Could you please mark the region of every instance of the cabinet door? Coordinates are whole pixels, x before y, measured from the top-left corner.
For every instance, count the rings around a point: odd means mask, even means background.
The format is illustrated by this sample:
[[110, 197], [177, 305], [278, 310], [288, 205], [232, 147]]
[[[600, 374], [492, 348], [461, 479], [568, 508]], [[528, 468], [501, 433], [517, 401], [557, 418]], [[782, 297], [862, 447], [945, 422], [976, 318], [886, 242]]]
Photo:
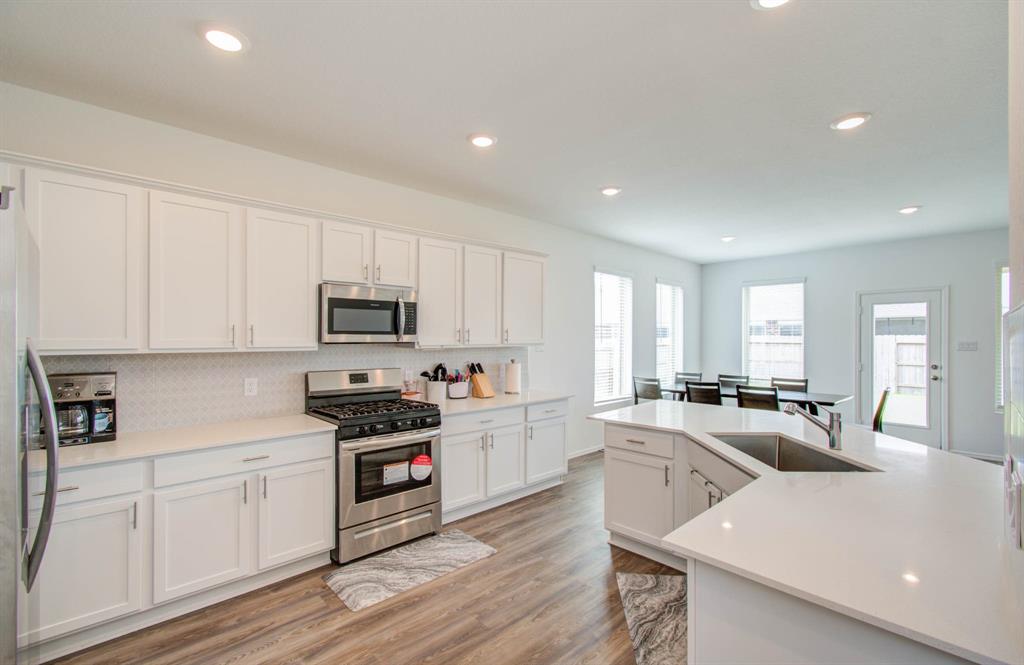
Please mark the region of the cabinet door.
[[527, 439], [526, 462], [527, 466], [526, 483], [534, 483], [560, 476], [567, 473], [566, 436], [566, 422], [564, 417], [527, 424]]
[[258, 566], [261, 570], [331, 549], [334, 545], [334, 462], [327, 460], [275, 469], [260, 474], [258, 487], [259, 499]]
[[423, 238], [419, 242], [420, 271], [418, 292], [417, 327], [418, 342], [422, 346], [448, 346], [461, 344], [463, 339], [462, 323], [463, 315], [462, 299], [463, 261], [462, 245], [446, 241]]
[[236, 206], [198, 198], [154, 191], [150, 193], [149, 220], [149, 346], [154, 349], [237, 348], [241, 335], [241, 210]]
[[316, 348], [316, 248], [316, 221], [309, 218], [249, 208], [247, 212], [246, 229], [246, 296], [247, 346], [251, 348]]
[[39, 246], [39, 348], [47, 350], [133, 350], [139, 347], [141, 227], [144, 211], [143, 189], [80, 176], [32, 169], [26, 169], [26, 205], [30, 227]]
[[413, 235], [404, 233], [377, 229], [374, 234], [374, 253], [375, 261], [374, 282], [378, 285], [414, 288], [416, 284], [417, 270], [417, 237]]
[[[45, 554], [33, 589], [27, 595], [19, 582], [19, 641], [22, 645], [47, 639], [139, 610], [142, 603], [142, 540], [139, 529], [138, 495], [108, 502], [58, 507]], [[31, 519], [38, 522], [37, 512]]]
[[504, 257], [503, 286], [503, 311], [504, 343], [520, 344], [543, 343], [544, 280], [545, 262], [541, 257], [505, 252]]
[[481, 433], [442, 437], [441, 441], [442, 451], [441, 465], [442, 473], [442, 510], [447, 511], [478, 502], [485, 498], [486, 487], [484, 442], [486, 435]]
[[347, 282], [361, 284], [369, 284], [372, 258], [372, 229], [364, 226], [342, 222], [326, 220], [322, 222], [322, 276], [324, 281]]
[[605, 448], [605, 527], [609, 530], [649, 544], [660, 545], [660, 539], [673, 529], [673, 462], [653, 456], [632, 453]]
[[250, 501], [255, 499], [251, 494], [250, 477], [235, 477], [195, 484], [179, 489], [155, 492], [154, 497], [154, 526], [153, 591], [154, 603], [164, 602], [246, 576], [251, 572], [251, 524]]
[[491, 497], [524, 487], [526, 482], [525, 447], [524, 429], [522, 425], [516, 425], [487, 432], [487, 496]]
[[500, 250], [471, 246], [465, 246], [464, 322], [465, 328], [465, 343], [475, 345], [496, 345], [502, 343], [501, 310], [502, 254]]

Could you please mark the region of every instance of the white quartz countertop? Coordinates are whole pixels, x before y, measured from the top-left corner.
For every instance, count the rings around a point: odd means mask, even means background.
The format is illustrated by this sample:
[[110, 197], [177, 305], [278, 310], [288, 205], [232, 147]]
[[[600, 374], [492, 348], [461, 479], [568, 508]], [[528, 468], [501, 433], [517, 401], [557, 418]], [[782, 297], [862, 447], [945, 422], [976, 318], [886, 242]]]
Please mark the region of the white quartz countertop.
[[[302, 414], [277, 417], [261, 418], [143, 432], [119, 433], [115, 441], [59, 448], [59, 467], [65, 468], [135, 459], [214, 447], [335, 431], [337, 427], [328, 422]], [[29, 468], [34, 471], [45, 469], [45, 451], [37, 450], [29, 453]]]
[[492, 398], [483, 398], [447, 399], [439, 405], [441, 410], [442, 416], [447, 415], [453, 416], [466, 413], [473, 413], [490, 410], [514, 407], [547, 402], [564, 400], [573, 396], [569, 394], [536, 390], [531, 390], [518, 394], [510, 394], [498, 393]]
[[593, 415], [595, 420], [686, 435], [718, 454], [753, 472], [759, 478], [666, 536], [662, 542], [668, 551], [701, 561], [833, 610], [977, 662], [1024, 663], [1024, 612], [1017, 598], [1022, 579], [1013, 579], [1008, 557], [1024, 555], [1011, 549], [1003, 535], [1003, 484], [1001, 467], [853, 426], [844, 427], [842, 456], [880, 470], [876, 472], [822, 473], [780, 472], [713, 438], [709, 433], [780, 433], [827, 449], [825, 434], [799, 417], [772, 412], [659, 400]]

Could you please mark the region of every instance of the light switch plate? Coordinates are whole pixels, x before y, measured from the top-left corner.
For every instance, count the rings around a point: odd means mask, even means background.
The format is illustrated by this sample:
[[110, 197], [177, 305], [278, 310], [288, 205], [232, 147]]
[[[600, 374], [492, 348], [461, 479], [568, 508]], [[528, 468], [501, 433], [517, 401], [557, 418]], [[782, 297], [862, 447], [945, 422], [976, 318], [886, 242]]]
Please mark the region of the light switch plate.
[[247, 397], [257, 396], [258, 392], [258, 378], [246, 378], [244, 381], [244, 395]]

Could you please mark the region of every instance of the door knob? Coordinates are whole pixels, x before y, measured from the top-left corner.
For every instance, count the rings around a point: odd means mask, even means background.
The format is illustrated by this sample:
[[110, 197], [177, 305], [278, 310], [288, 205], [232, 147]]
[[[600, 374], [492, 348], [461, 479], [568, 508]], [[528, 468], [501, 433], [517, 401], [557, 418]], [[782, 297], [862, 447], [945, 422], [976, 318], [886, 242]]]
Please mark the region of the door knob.
[[937, 375], [931, 375], [930, 379], [933, 381], [939, 381], [940, 379], [941, 378]]

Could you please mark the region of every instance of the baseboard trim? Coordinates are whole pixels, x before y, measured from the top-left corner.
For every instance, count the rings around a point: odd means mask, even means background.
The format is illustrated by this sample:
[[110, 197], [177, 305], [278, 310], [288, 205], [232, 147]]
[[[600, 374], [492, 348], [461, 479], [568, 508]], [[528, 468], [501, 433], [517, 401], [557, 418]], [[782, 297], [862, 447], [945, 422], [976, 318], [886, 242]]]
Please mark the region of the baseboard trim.
[[563, 484], [565, 476], [560, 476], [543, 482], [520, 489], [516, 491], [477, 503], [442, 513], [442, 524], [448, 524], [475, 514], [486, 511], [544, 490]]
[[646, 544], [616, 533], [610, 532], [608, 543], [680, 571], [686, 574], [687, 568], [687, 560]]
[[600, 451], [604, 449], [604, 445], [602, 444], [589, 448], [572, 452], [568, 455], [568, 459], [572, 459], [578, 457], [584, 456], [592, 453]]
[[147, 608], [130, 615], [43, 642], [25, 647], [18, 652], [19, 662], [28, 665], [38, 665], [85, 649], [110, 640], [244, 594], [331, 563], [329, 553], [324, 552], [231, 583], [174, 601]]

